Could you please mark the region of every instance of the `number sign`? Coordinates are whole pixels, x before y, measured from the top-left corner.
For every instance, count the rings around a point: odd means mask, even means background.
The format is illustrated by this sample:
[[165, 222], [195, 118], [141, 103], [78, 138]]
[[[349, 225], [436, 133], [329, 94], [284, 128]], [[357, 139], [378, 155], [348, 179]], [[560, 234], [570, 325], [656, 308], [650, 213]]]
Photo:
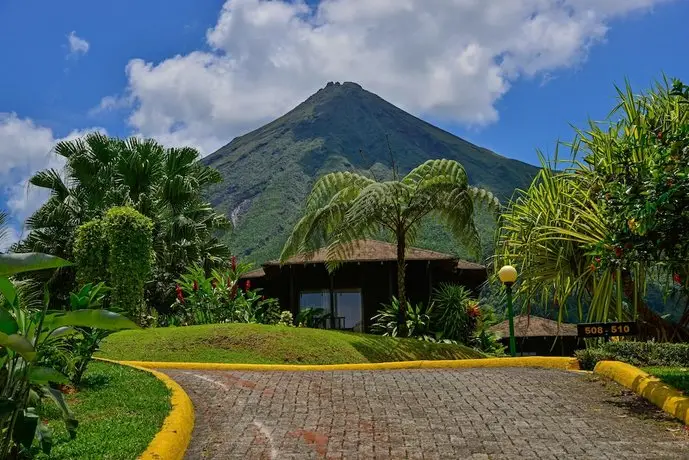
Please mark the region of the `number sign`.
[[636, 322], [620, 322], [616, 323], [583, 323], [577, 325], [578, 333], [579, 337], [589, 338], [596, 337], [629, 336], [636, 335], [638, 334], [638, 327]]

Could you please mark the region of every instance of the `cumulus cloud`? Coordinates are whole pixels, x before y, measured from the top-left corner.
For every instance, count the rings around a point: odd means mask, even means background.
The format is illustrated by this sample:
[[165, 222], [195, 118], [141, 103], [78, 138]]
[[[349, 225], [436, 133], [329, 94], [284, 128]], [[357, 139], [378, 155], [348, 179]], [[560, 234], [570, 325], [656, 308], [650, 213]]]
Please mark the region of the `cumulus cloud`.
[[76, 58], [81, 55], [85, 55], [89, 50], [90, 46], [89, 42], [84, 39], [77, 36], [75, 31], [72, 31], [67, 35], [69, 51], [68, 57]]
[[[63, 140], [71, 140], [94, 131], [106, 132], [101, 128], [93, 128], [85, 130], [76, 130], [61, 138], [56, 138], [50, 128], [38, 125], [28, 118], [21, 118], [13, 113], [0, 113], [0, 195], [6, 197], [5, 206], [14, 222], [20, 224], [42, 204], [50, 196], [43, 190], [29, 185], [28, 180], [38, 170], [53, 168], [60, 170], [64, 165], [64, 159], [53, 152], [53, 148], [56, 143]], [[16, 239], [21, 231], [15, 227], [12, 231]]]
[[135, 106], [128, 123], [143, 135], [199, 146], [207, 153], [240, 134], [284, 113], [329, 81], [354, 81], [412, 113], [472, 125], [486, 125], [499, 119], [495, 104], [517, 79], [548, 75], [583, 62], [590, 47], [604, 39], [610, 20], [634, 12], [646, 10], [667, 0], [520, 0], [500, 1], [468, 0], [322, 0], [318, 6], [308, 7], [302, 0], [226, 0], [216, 24], [207, 33], [206, 38], [211, 50], [178, 55], [157, 63], [134, 59], [127, 64], [128, 94]]

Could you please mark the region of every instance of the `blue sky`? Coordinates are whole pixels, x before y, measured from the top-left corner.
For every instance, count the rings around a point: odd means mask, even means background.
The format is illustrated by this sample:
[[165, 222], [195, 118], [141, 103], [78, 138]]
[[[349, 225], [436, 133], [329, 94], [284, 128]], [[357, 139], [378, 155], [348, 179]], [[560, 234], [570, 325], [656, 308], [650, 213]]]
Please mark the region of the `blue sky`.
[[688, 80], [689, 62], [678, 52], [688, 40], [689, 2], [682, 0], [528, 0], [510, 3], [491, 1], [461, 8], [430, 0], [330, 0], [324, 6], [310, 0], [310, 8], [298, 2], [250, 0], [161, 0], [104, 2], [65, 0], [59, 2], [0, 0], [0, 61], [4, 70], [0, 75], [0, 208], [10, 209], [16, 227], [45, 197], [25, 187], [26, 178], [38, 168], [61, 165], [48, 153], [55, 140], [100, 128], [117, 137], [135, 134], [155, 137], [168, 144], [191, 144], [208, 153], [234, 137], [281, 115], [330, 80], [354, 80], [386, 99], [454, 133], [509, 157], [537, 164], [536, 147], [551, 151], [557, 138], [571, 138], [570, 122], [582, 126], [588, 117], [603, 118], [614, 103], [613, 83], [629, 78], [636, 88], [644, 88], [663, 73]]

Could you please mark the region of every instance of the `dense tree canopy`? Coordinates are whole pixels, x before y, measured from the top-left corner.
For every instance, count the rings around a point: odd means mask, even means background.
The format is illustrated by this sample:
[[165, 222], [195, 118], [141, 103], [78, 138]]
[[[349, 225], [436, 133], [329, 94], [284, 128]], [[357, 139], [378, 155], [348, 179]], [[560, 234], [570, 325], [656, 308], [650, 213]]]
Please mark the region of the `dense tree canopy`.
[[[196, 262], [209, 269], [229, 258], [229, 251], [215, 236], [216, 231], [229, 227], [229, 222], [202, 199], [202, 191], [209, 185], [220, 182], [221, 178], [218, 172], [198, 162], [199, 152], [192, 148], [166, 148], [154, 141], [131, 138], [125, 140], [94, 133], [80, 139], [57, 143], [55, 153], [66, 159], [64, 172], [51, 169], [40, 171], [30, 179], [31, 185], [51, 191], [47, 202], [26, 221], [30, 233], [16, 248], [21, 251], [40, 251], [71, 259], [76, 229], [82, 224], [103, 215], [108, 209], [117, 206], [130, 206], [154, 222], [153, 241], [156, 260], [152, 280], [147, 280], [149, 302], [155, 305], [169, 305], [174, 299], [174, 281], [187, 266]], [[63, 270], [59, 279], [52, 282], [54, 290], [66, 291], [73, 286], [74, 273], [70, 270]]]

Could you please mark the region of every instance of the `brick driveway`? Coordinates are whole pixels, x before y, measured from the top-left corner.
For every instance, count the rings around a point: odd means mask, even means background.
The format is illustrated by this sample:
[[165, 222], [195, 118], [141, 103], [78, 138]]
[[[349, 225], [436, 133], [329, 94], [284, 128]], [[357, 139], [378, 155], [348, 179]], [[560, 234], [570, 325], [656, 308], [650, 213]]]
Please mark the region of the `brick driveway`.
[[689, 458], [689, 440], [684, 429], [661, 412], [610, 382], [594, 381], [591, 376], [548, 369], [485, 369], [306, 372], [241, 372], [164, 370], [185, 388], [196, 408], [196, 423], [187, 459], [371, 458], [491, 458], [644, 458]]

